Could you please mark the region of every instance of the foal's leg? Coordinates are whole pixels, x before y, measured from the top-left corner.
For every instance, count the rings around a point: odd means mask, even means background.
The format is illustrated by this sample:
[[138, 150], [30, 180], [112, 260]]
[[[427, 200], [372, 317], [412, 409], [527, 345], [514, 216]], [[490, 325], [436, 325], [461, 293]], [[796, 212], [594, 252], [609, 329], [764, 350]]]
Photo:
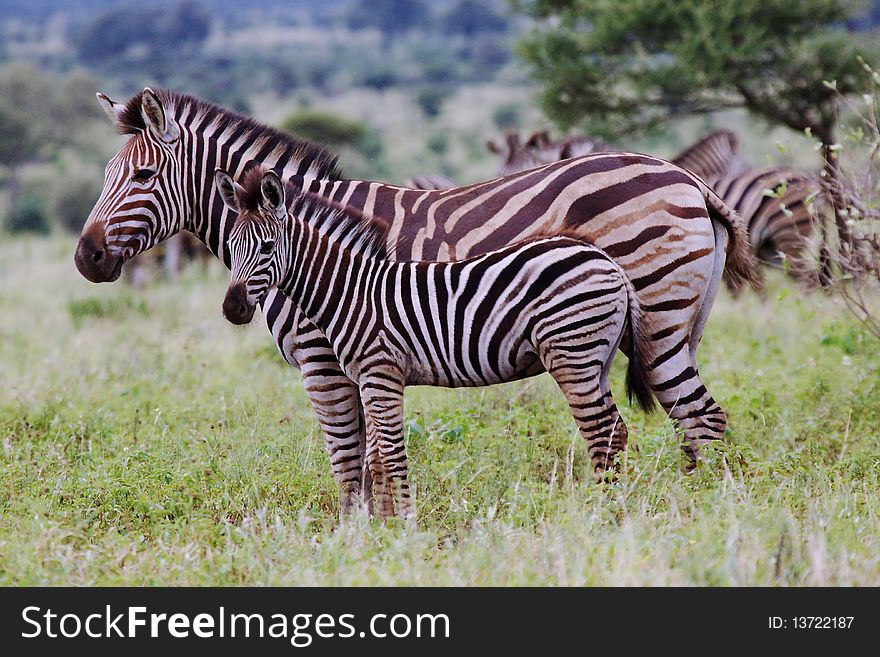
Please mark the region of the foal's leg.
[[[373, 441], [383, 472], [383, 488], [390, 489], [396, 515], [403, 518], [414, 518], [414, 508], [407, 479], [408, 465], [404, 441], [403, 418], [404, 382], [401, 372], [382, 368], [382, 370], [361, 375], [360, 392], [366, 413], [373, 425], [371, 432], [376, 437]], [[371, 463], [376, 459], [374, 455], [369, 458]]]
[[373, 487], [375, 487], [375, 492], [372, 496], [375, 511], [382, 520], [394, 516], [394, 508], [392, 488], [387, 479], [379, 452], [378, 440], [375, 427], [369, 415], [364, 408], [363, 414], [366, 424], [366, 463], [365, 470], [369, 472]]
[[576, 423], [586, 443], [597, 480], [601, 481], [608, 470], [616, 470], [615, 456], [626, 449], [628, 438], [627, 429], [612, 398], [606, 370], [601, 363], [586, 366], [551, 348], [542, 359], [547, 370], [559, 385], [568, 402]]
[[263, 312], [280, 352], [289, 364], [301, 370], [303, 385], [321, 426], [334, 477], [339, 490], [341, 516], [349, 515], [360, 503], [370, 513], [372, 506], [370, 473], [363, 465], [366, 448], [366, 429], [357, 386], [345, 375], [324, 335], [282, 294], [272, 287], [262, 306]]

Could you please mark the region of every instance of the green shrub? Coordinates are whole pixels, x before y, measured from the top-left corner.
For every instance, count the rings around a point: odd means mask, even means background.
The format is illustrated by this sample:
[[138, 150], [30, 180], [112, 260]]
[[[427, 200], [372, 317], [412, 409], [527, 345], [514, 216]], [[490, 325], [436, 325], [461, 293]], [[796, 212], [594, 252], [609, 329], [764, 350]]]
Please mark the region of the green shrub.
[[495, 109], [492, 115], [493, 122], [498, 129], [503, 130], [515, 127], [520, 123], [520, 110], [518, 105], [514, 104], [504, 104]]
[[10, 232], [21, 232], [40, 233], [44, 234], [49, 232], [49, 224], [47, 214], [45, 194], [34, 189], [24, 188], [17, 196], [9, 212], [6, 227]]
[[285, 119], [281, 125], [281, 129], [296, 136], [330, 146], [357, 146], [366, 136], [368, 132], [367, 128], [359, 122], [323, 111], [307, 109], [299, 111]]
[[79, 169], [76, 173], [68, 170], [57, 176], [57, 181], [53, 186], [49, 202], [50, 219], [66, 231], [75, 233], [80, 231], [100, 194], [102, 186], [100, 172]]
[[432, 118], [438, 116], [441, 110], [443, 103], [447, 96], [447, 92], [443, 88], [435, 86], [422, 87], [416, 94], [416, 101], [422, 111], [427, 117]]
[[428, 149], [432, 152], [440, 156], [447, 154], [449, 147], [449, 140], [448, 135], [444, 132], [436, 132], [429, 136], [426, 144]]

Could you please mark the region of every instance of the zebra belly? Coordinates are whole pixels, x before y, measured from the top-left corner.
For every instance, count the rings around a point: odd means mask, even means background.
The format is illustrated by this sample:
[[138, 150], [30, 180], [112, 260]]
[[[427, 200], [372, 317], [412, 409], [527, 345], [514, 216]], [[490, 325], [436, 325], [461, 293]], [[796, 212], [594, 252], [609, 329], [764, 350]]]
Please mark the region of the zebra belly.
[[434, 366], [429, 366], [422, 364], [414, 366], [406, 372], [405, 380], [406, 386], [427, 386], [453, 388], [470, 387], [479, 387], [521, 380], [543, 373], [545, 369], [536, 352], [530, 347], [526, 350], [521, 350], [515, 357], [514, 365], [507, 363], [499, 367], [500, 372], [488, 371], [479, 373], [479, 377], [465, 372], [456, 367], [452, 369], [452, 377], [448, 376], [443, 369], [439, 370]]

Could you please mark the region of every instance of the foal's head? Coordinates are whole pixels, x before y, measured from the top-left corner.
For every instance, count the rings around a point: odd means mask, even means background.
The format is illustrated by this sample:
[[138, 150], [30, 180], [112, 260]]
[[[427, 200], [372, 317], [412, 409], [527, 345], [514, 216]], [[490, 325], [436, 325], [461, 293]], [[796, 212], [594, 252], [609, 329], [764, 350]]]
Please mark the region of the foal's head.
[[222, 307], [225, 319], [235, 324], [244, 324], [251, 321], [256, 306], [263, 298], [270, 288], [278, 284], [283, 273], [282, 268], [286, 260], [286, 249], [281, 236], [283, 224], [287, 216], [284, 185], [276, 173], [257, 166], [244, 175], [241, 185], [237, 183], [225, 172], [218, 169], [215, 173], [215, 180], [222, 199], [227, 206], [239, 214], [228, 238], [228, 247], [231, 258], [231, 281]]

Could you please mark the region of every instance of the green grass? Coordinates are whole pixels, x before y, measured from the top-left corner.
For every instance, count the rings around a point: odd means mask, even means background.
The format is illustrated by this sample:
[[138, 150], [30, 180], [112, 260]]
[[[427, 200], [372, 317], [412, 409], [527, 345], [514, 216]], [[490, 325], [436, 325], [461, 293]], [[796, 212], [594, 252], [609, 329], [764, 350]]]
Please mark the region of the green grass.
[[547, 376], [516, 384], [473, 390], [410, 389], [407, 394], [407, 437], [418, 508], [418, 529], [356, 519], [338, 526], [337, 497], [320, 435], [296, 372], [282, 363], [260, 318], [244, 330], [224, 323], [219, 310], [227, 275], [221, 268], [188, 270], [177, 284], [157, 281], [138, 291], [122, 283], [94, 287], [77, 274], [72, 263], [73, 238], [49, 238], [0, 242], [0, 584], [214, 584], [789, 585], [880, 585], [880, 346], [832, 300], [819, 294], [804, 296], [780, 277], [772, 277], [765, 301], [750, 293], [737, 300], [721, 294], [700, 350], [701, 374], [730, 417], [729, 441], [710, 450], [695, 475], [684, 476], [676, 438], [663, 415], [646, 416], [622, 402], [623, 358], [615, 364], [614, 386], [632, 437], [619, 483], [593, 485], [587, 454], [561, 395]]

